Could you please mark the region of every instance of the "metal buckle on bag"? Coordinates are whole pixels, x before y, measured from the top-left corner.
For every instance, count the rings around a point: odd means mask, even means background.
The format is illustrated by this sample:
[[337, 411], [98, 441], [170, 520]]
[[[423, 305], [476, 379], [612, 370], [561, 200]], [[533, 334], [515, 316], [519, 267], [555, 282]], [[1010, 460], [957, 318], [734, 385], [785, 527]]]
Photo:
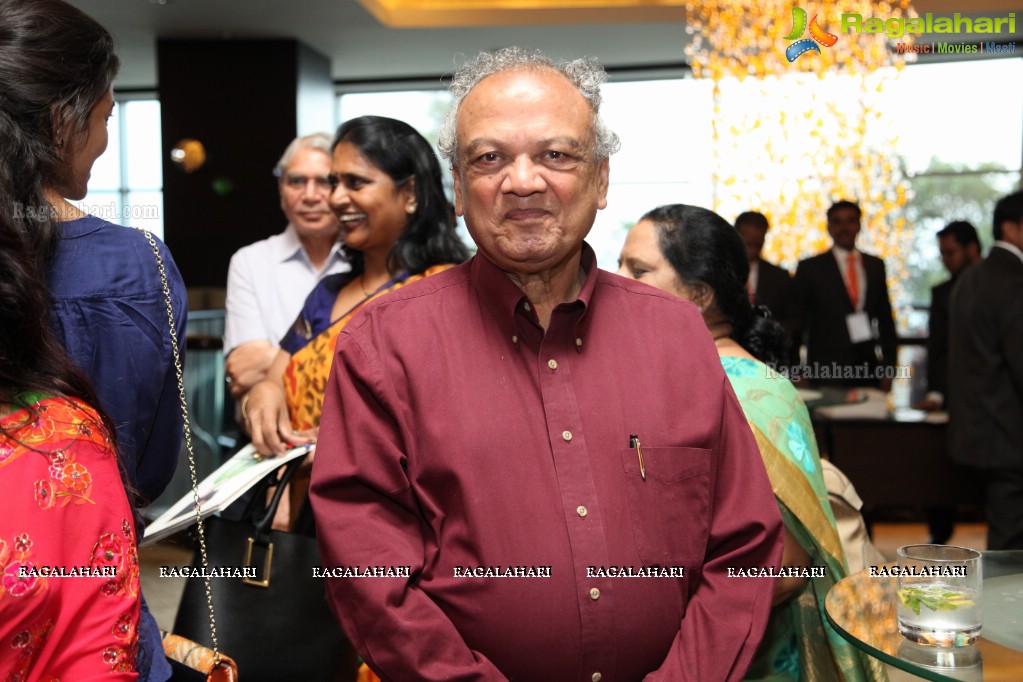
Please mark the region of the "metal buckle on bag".
[[[268, 588], [270, 583], [270, 574], [273, 552], [273, 542], [268, 542], [263, 567], [264, 580], [259, 580], [243, 575], [242, 580], [243, 584], [264, 588]], [[245, 556], [243, 568], [252, 568], [252, 557], [255, 538], [249, 536]]]

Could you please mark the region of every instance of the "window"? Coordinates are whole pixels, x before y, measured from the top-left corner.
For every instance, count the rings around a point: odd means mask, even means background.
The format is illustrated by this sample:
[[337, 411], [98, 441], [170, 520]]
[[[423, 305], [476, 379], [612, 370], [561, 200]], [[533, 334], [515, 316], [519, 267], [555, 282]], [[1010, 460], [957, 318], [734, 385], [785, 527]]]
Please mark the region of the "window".
[[[602, 114], [608, 126], [622, 137], [622, 150], [612, 157], [608, 207], [599, 213], [587, 239], [596, 252], [599, 267], [617, 271], [617, 259], [628, 228], [646, 211], [662, 203], [680, 201], [710, 206], [712, 190], [708, 169], [710, 156], [711, 87], [709, 83], [686, 79], [609, 83], [604, 86]], [[424, 89], [386, 92], [354, 92], [340, 94], [338, 109], [341, 122], [363, 115], [380, 115], [403, 120], [415, 128], [435, 147], [442, 121], [450, 102], [447, 90]], [[460, 220], [459, 230], [467, 243], [472, 244]], [[450, 172], [443, 174], [447, 188], [451, 192]]]
[[94, 163], [88, 187], [88, 195], [81, 201], [73, 202], [84, 211], [111, 222], [149, 230], [159, 237], [163, 238], [163, 206], [160, 115], [160, 103], [154, 98], [137, 98], [115, 93], [116, 106], [108, 124], [108, 149]]
[[[602, 268], [614, 270], [627, 229], [646, 211], [662, 204], [679, 202], [718, 208], [729, 221], [741, 210], [756, 209], [759, 196], [771, 196], [781, 184], [798, 181], [804, 192], [813, 192], [817, 180], [813, 166], [773, 162], [763, 147], [779, 140], [772, 126], [784, 125], [785, 106], [793, 108], [790, 114], [814, 115], [800, 95], [807, 85], [790, 75], [753, 82], [722, 82], [720, 108], [716, 114], [712, 82], [687, 78], [617, 82], [614, 74], [604, 88], [603, 118], [622, 140], [622, 150], [612, 157], [608, 207], [598, 214], [589, 238]], [[1023, 58], [1008, 58], [907, 65], [894, 81], [894, 71], [876, 76], [890, 81], [869, 104], [876, 106], [879, 124], [873, 124], [866, 141], [881, 148], [894, 136], [896, 159], [911, 188], [904, 210], [913, 249], [889, 249], [889, 272], [908, 271], [908, 277], [899, 276], [895, 304], [904, 333], [917, 333], [926, 328], [926, 316], [913, 311], [929, 303], [929, 287], [945, 278], [934, 233], [953, 219], [968, 219], [979, 228], [986, 248], [991, 242], [990, 217], [995, 199], [1019, 188], [1023, 163], [1023, 91], [1012, 85], [1023, 81]], [[434, 144], [449, 101], [447, 93], [438, 88], [400, 91], [341, 93], [338, 108], [342, 121], [367, 113], [406, 120]], [[796, 235], [782, 245], [787, 266], [826, 245], [823, 211], [814, 225], [782, 226]], [[755, 130], [741, 137], [742, 146], [734, 152], [713, 149], [713, 123], [721, 125], [737, 112], [747, 112]], [[819, 84], [824, 95], [813, 105], [841, 112], [860, 103], [848, 99], [851, 84], [838, 77]], [[728, 174], [733, 168], [741, 181], [730, 187], [713, 177]], [[790, 141], [794, 144], [829, 144], [827, 133], [815, 139]]]
[[986, 251], [993, 241], [991, 219], [996, 199], [1019, 189], [1023, 164], [1023, 92], [1015, 84], [1023, 81], [1023, 59], [1016, 58], [917, 65], [905, 69], [887, 115], [899, 134], [899, 152], [913, 192], [907, 206], [907, 217], [915, 228], [915, 247], [906, 257], [910, 279], [907, 285], [910, 302], [919, 306], [929, 305], [930, 287], [948, 277], [941, 266], [935, 233], [953, 220], [967, 220], [977, 228]]

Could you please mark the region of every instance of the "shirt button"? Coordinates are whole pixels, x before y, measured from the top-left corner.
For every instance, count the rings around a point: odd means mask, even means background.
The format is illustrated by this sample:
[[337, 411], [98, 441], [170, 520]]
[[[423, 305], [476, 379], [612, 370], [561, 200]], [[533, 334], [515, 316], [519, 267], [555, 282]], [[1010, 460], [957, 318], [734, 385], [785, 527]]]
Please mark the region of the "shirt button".
[[548, 365], [551, 370], [556, 370], [558, 366], [558, 364], [555, 359], [551, 359], [548, 361]]
[[581, 517], [586, 517], [588, 513], [588, 511], [586, 507], [581, 505], [577, 507], [577, 514]]
[[572, 436], [573, 437], [571, 432], [567, 430], [565, 430], [562, 435], [563, 439], [567, 442], [572, 440]]
[[595, 601], [599, 599], [600, 595], [599, 589], [594, 587], [590, 589], [589, 594], [590, 598]]
[[[575, 342], [577, 346], [577, 347], [581, 347], [583, 343], [582, 339], [580, 338], [576, 338]], [[599, 675], [599, 673], [595, 673], [595, 675]]]
[[591, 678], [592, 682], [600, 682], [602, 678], [602, 676], [600, 672], [594, 672], [591, 676]]
[[529, 311], [531, 310], [531, 306], [530, 306], [529, 302], [524, 302], [523, 305], [523, 309], [528, 312]]

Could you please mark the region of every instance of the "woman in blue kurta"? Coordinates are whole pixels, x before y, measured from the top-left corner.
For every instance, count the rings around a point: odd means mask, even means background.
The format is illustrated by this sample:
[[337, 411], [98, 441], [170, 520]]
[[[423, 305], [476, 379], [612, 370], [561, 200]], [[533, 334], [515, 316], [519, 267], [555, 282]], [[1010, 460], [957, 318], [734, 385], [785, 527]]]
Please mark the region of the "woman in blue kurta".
[[784, 566], [810, 567], [810, 575], [776, 579], [774, 601], [768, 629], [745, 679], [778, 681], [853, 681], [885, 679], [879, 665], [855, 650], [833, 630], [824, 617], [824, 600], [829, 587], [846, 575], [846, 564], [822, 475], [820, 460], [808, 412], [791, 383], [767, 366], [785, 356], [786, 335], [764, 306], [751, 304], [745, 287], [749, 266], [742, 240], [732, 226], [710, 210], [678, 204], [660, 207], [648, 213], [631, 229], [621, 254], [619, 274], [645, 282], [697, 304], [717, 346], [723, 366], [758, 443], [785, 526]]
[[[107, 146], [106, 122], [113, 110], [112, 82], [119, 66], [110, 34], [94, 20], [61, 0], [28, 0], [0, 3], [0, 177], [0, 214], [28, 239], [40, 271], [47, 273], [52, 297], [50, 316], [59, 341], [92, 382], [100, 406], [110, 417], [115, 428], [120, 460], [136, 508], [157, 498], [174, 474], [181, 440], [181, 418], [162, 282], [149, 241], [141, 233], [86, 214], [67, 201], [84, 199], [93, 164]], [[138, 665], [141, 679], [162, 682], [170, 677], [155, 621], [143, 604]], [[184, 340], [187, 305], [183, 282], [165, 246], [157, 242], [164, 262], [179, 340]]]

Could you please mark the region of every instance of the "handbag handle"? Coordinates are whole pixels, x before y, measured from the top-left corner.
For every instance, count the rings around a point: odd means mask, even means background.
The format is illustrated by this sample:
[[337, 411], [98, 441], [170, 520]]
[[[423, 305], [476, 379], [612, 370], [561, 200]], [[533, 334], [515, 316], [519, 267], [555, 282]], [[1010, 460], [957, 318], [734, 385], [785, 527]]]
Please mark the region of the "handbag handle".
[[[268, 535], [279, 505], [288, 484], [295, 473], [304, 461], [306, 457], [298, 457], [283, 465], [284, 472], [276, 482], [276, 488], [263, 516], [254, 522], [255, 534], [261, 539], [265, 539]], [[280, 470], [280, 468], [267, 475], [274, 478]]]
[[219, 666], [221, 659], [218, 642], [207, 551], [204, 522], [201, 513], [199, 496], [197, 488], [198, 483], [195, 457], [186, 396], [183, 379], [183, 372], [177, 333], [174, 320], [172, 300], [164, 262], [154, 237], [148, 230], [137, 228], [144, 234], [148, 241], [155, 257], [162, 285], [169, 327], [169, 332], [173, 356], [183, 423], [183, 433], [188, 457], [201, 557], [203, 570], [205, 590], [209, 615], [214, 666]]

